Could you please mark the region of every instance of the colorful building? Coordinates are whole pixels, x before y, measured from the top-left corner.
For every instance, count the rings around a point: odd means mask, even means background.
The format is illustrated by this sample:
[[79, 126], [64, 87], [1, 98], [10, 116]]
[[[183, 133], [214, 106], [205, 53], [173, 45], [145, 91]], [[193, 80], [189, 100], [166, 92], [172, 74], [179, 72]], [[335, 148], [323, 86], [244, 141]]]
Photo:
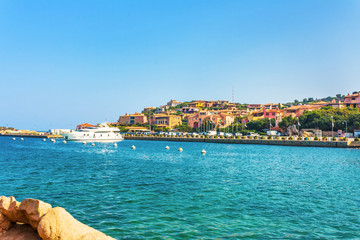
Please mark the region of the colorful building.
[[284, 112], [284, 111], [277, 108], [275, 109], [264, 109], [264, 118], [273, 119], [279, 119], [283, 116]]
[[140, 124], [144, 124], [148, 122], [148, 120], [146, 116], [144, 114], [140, 113], [136, 113], [132, 114], [126, 114], [122, 116], [119, 117], [118, 123], [121, 125], [129, 125]]
[[195, 108], [204, 108], [206, 103], [206, 101], [200, 100], [196, 100], [198, 101], [194, 101], [187, 104], [188, 107]]
[[190, 126], [192, 128], [199, 128], [205, 121], [210, 120], [211, 113], [208, 111], [199, 111], [199, 112], [193, 115], [188, 117], [188, 126]]
[[247, 107], [249, 110], [254, 111], [261, 111], [263, 108], [262, 104], [248, 104]]
[[218, 128], [221, 128], [226, 127], [230, 125], [234, 122], [235, 117], [231, 114], [221, 113], [217, 114], [210, 111], [200, 111], [192, 116], [188, 117], [188, 125], [193, 128], [198, 128], [202, 126], [205, 122], [208, 122], [214, 125]]
[[283, 106], [281, 104], [271, 103], [267, 103], [269, 104], [264, 104], [263, 107], [265, 109], [275, 109]]
[[182, 110], [180, 111], [186, 114], [192, 114], [198, 112], [199, 110], [198, 108], [188, 107], [183, 107], [179, 110]]
[[319, 109], [323, 106], [309, 105], [298, 105], [296, 106], [292, 106], [288, 108], [284, 109], [284, 117], [292, 116], [293, 117], [299, 117], [306, 111], [312, 111], [318, 109]]
[[167, 104], [168, 107], [175, 107], [183, 103], [176, 100], [170, 100]]
[[175, 128], [174, 127], [182, 124], [181, 116], [176, 115], [164, 114], [155, 114], [151, 116], [151, 124], [153, 124], [162, 127], [167, 127], [171, 129]]
[[248, 121], [254, 121], [264, 118], [264, 111], [260, 110], [255, 110], [257, 111], [251, 111], [248, 116]]
[[346, 107], [359, 108], [360, 108], [360, 92], [350, 95], [349, 93], [348, 95], [344, 97], [344, 104]]

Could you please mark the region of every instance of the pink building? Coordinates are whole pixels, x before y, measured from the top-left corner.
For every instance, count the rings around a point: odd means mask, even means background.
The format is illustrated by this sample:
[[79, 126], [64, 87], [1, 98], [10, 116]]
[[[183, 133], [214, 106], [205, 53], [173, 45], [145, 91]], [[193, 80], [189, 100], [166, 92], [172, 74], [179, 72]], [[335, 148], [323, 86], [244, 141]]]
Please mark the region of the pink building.
[[224, 113], [214, 114], [208, 111], [200, 111], [200, 112], [190, 117], [188, 117], [188, 125], [193, 128], [198, 128], [207, 121], [216, 126], [222, 128], [231, 125], [234, 121], [235, 117], [233, 115]]
[[279, 110], [278, 108], [276, 109], [264, 109], [264, 118], [273, 119], [277, 119], [282, 116], [283, 116], [284, 113], [283, 110]]
[[360, 92], [350, 95], [345, 96], [344, 105], [347, 107], [360, 108]]
[[188, 125], [193, 128], [198, 128], [207, 120], [209, 120], [211, 115], [210, 114], [208, 111], [200, 111], [192, 116], [188, 117]]

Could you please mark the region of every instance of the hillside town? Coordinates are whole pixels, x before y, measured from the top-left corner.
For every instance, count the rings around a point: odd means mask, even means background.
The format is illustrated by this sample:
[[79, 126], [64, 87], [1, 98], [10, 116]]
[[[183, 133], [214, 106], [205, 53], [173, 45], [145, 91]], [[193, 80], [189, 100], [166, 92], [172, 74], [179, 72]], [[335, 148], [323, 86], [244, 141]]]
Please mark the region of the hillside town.
[[279, 127], [284, 118], [299, 119], [304, 113], [322, 109], [343, 109], [350, 108], [360, 111], [360, 92], [353, 92], [355, 93], [334, 97], [330, 101], [318, 100], [316, 99], [307, 103], [297, 101], [287, 104], [276, 103], [258, 104], [243, 104], [220, 100], [214, 101], [196, 100], [189, 102], [180, 102], [176, 100], [171, 100], [165, 105], [157, 107], [147, 107], [143, 109], [141, 113], [135, 112], [136, 113], [125, 114], [120, 116], [116, 125], [130, 131], [167, 130], [180, 130], [185, 129], [189, 132], [202, 130], [217, 130], [226, 128], [236, 124], [241, 124], [242, 128], [247, 127], [247, 123], [264, 119], [269, 121], [269, 130], [275, 129], [280, 131]]
[[[317, 99], [309, 98], [302, 101], [295, 100], [289, 103], [243, 104], [222, 100], [213, 101], [197, 100], [182, 102], [175, 100], [171, 100], [164, 105], [156, 107], [145, 107], [141, 112], [129, 113], [120, 116], [117, 122], [109, 123], [110, 126], [119, 128], [122, 133], [146, 133], [163, 132], [186, 133], [205, 133], [211, 131], [233, 134], [238, 133], [246, 134], [250, 132], [261, 134], [276, 135], [303, 135], [300, 130], [309, 132], [320, 137], [325, 136], [333, 136], [336, 130], [339, 137], [351, 137], [360, 133], [360, 92], [353, 92], [352, 94], [342, 95], [337, 93], [336, 97], [329, 97], [321, 99]], [[59, 136], [63, 133], [68, 133], [71, 129], [51, 129], [48, 133], [25, 130], [19, 130], [11, 128], [0, 127], [0, 135], [40, 135]], [[77, 130], [96, 127], [96, 125], [84, 123], [76, 126]]]

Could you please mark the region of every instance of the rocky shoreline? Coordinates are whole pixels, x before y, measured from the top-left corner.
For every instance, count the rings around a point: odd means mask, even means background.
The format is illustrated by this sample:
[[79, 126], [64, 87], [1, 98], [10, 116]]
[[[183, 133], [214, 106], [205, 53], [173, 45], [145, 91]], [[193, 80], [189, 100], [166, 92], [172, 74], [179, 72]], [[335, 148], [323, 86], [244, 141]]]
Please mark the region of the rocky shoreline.
[[108, 236], [103, 233], [92, 228], [78, 221], [69, 213], [63, 208], [59, 207], [53, 207], [49, 204], [35, 199], [25, 199], [21, 202], [16, 201], [15, 197], [10, 197], [0, 196], [0, 239], [5, 240], [89, 240], [114, 240], [114, 238]]

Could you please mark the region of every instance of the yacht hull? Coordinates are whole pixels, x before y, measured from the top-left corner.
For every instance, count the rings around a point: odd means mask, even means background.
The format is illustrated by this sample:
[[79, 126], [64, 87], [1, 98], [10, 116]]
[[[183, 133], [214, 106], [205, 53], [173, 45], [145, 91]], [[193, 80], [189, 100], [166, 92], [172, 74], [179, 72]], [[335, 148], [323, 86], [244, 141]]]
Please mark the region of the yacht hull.
[[106, 136], [101, 136], [101, 135], [97, 133], [93, 134], [89, 134], [71, 133], [62, 133], [64, 134], [60, 134], [68, 141], [77, 141], [96, 142], [118, 142], [123, 140], [123, 137], [119, 134], [111, 133], [113, 134], [103, 134]]

